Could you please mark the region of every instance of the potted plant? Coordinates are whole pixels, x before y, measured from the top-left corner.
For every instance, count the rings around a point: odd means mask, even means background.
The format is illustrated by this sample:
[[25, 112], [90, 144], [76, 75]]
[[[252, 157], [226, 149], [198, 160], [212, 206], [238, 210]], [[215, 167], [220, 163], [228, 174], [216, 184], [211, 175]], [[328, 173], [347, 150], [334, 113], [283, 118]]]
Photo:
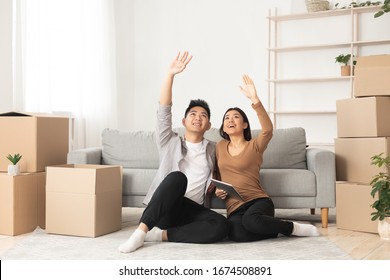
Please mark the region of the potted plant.
[[8, 175], [15, 176], [20, 174], [20, 166], [18, 163], [22, 157], [22, 155], [18, 154], [13, 155], [9, 154], [6, 158], [13, 164], [11, 165], [9, 165], [8, 168]]
[[351, 67], [355, 66], [356, 64], [356, 60], [353, 61], [352, 65], [350, 65], [351, 55], [352, 54], [341, 54], [336, 57], [335, 58], [335, 62], [338, 63], [342, 64], [341, 67], [341, 76], [350, 76], [351, 74]]
[[371, 207], [377, 211], [371, 213], [373, 221], [379, 219], [378, 226], [378, 232], [381, 238], [384, 240], [390, 241], [390, 177], [388, 172], [390, 165], [390, 155], [384, 158], [382, 153], [371, 157], [371, 164], [380, 168], [385, 165], [387, 168], [386, 172], [380, 172], [374, 176], [370, 184], [372, 186], [372, 190], [371, 194], [373, 198], [377, 198], [371, 206]]

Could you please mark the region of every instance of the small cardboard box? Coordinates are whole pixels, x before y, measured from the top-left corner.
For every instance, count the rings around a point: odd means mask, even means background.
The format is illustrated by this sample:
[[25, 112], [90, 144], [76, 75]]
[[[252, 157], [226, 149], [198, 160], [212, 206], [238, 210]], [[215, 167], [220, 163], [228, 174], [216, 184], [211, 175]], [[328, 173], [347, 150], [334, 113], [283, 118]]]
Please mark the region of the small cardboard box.
[[46, 188], [46, 232], [50, 233], [79, 236], [91, 237], [95, 237], [116, 231], [121, 229], [122, 189], [122, 170], [120, 166], [98, 165], [72, 165], [52, 166], [47, 167]]
[[38, 219], [43, 219], [45, 218], [38, 215], [38, 195], [37, 190], [43, 188], [45, 173], [27, 173], [16, 176], [10, 176], [6, 173], [0, 173], [0, 234], [13, 236], [34, 231], [38, 224]]
[[64, 164], [67, 162], [67, 154], [69, 150], [69, 119], [67, 118], [46, 114], [29, 114], [11, 112], [0, 114], [0, 133], [3, 137], [0, 137], [0, 171], [6, 172], [10, 163], [6, 157], [9, 154], [21, 154], [22, 158], [19, 163], [21, 168], [21, 172], [44, 172], [46, 166]]
[[384, 137], [379, 137], [375, 138], [339, 138], [335, 139], [336, 172], [336, 181], [345, 181], [364, 184], [369, 184], [374, 176], [379, 172], [389, 172], [385, 167], [379, 168], [376, 166], [371, 164], [371, 157], [375, 155], [383, 153], [384, 157], [388, 155], [390, 150], [390, 138]]
[[358, 57], [355, 69], [354, 90], [354, 97], [379, 96], [390, 96], [390, 85], [389, 81], [390, 73], [390, 55], [373, 55], [371, 56], [364, 56]]
[[350, 230], [374, 233], [378, 233], [378, 220], [374, 221], [371, 220], [371, 213], [375, 211], [371, 206], [375, 199], [371, 195], [372, 186], [368, 185], [364, 185], [347, 182], [336, 182], [336, 224], [338, 228]]
[[363, 98], [355, 98], [340, 100], [336, 100], [337, 114], [337, 133], [339, 138], [346, 137], [390, 137], [390, 97], [367, 97]]

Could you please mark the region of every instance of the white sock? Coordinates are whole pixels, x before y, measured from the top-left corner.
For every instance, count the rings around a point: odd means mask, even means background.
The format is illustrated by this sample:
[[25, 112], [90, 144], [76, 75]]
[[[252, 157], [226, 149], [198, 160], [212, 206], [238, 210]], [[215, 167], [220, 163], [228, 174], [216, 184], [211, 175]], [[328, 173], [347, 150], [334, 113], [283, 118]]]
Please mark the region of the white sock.
[[310, 224], [302, 224], [294, 222], [293, 223], [293, 227], [294, 225], [293, 231], [291, 235], [298, 236], [310, 236], [314, 237], [316, 236], [320, 236], [320, 234], [317, 228], [314, 226]]
[[127, 241], [119, 246], [118, 250], [123, 253], [129, 253], [134, 251], [143, 246], [146, 233], [143, 231], [139, 229], [136, 229], [132, 235], [131, 235]]
[[163, 230], [157, 227], [153, 227], [150, 231], [147, 232], [145, 239], [146, 242], [161, 242], [162, 240], [162, 238]]

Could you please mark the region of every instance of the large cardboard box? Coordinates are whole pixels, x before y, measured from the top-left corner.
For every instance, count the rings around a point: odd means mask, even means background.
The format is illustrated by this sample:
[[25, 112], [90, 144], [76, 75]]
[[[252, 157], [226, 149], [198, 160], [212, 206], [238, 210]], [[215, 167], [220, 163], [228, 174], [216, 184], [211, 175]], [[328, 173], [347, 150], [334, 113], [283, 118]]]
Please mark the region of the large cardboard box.
[[338, 228], [357, 231], [376, 233], [378, 232], [378, 221], [371, 221], [371, 213], [375, 211], [371, 206], [375, 199], [371, 195], [371, 191], [372, 189], [370, 185], [364, 185], [347, 182], [336, 182], [336, 224]]
[[72, 165], [54, 166], [47, 167], [46, 190], [46, 232], [50, 233], [90, 237], [95, 237], [119, 230], [121, 229], [122, 189], [122, 171], [120, 166], [96, 165]]
[[339, 138], [346, 137], [390, 137], [390, 97], [367, 97], [363, 98], [355, 98], [340, 100], [336, 100], [337, 114], [337, 133]]
[[390, 73], [390, 55], [373, 55], [371, 56], [364, 56], [358, 57], [355, 69], [354, 90], [354, 97], [377, 96], [390, 96], [390, 85], [389, 81]]
[[19, 163], [21, 167], [21, 172], [44, 172], [46, 166], [53, 165], [66, 164], [67, 156], [69, 149], [69, 119], [64, 117], [55, 116], [47, 114], [28, 114], [12, 112], [0, 114], [0, 171], [6, 172], [10, 162], [4, 157], [9, 154], [21, 154], [22, 158]]
[[379, 137], [375, 138], [339, 138], [335, 139], [336, 172], [336, 181], [345, 181], [365, 184], [369, 184], [374, 176], [379, 172], [389, 172], [385, 167], [379, 168], [375, 165], [371, 165], [371, 157], [375, 155], [383, 153], [384, 157], [388, 155], [390, 150], [390, 138], [386, 137]]
[[36, 228], [39, 220], [44, 222], [44, 216], [39, 216], [38, 211], [38, 194], [37, 190], [44, 188], [44, 183], [45, 173], [27, 173], [16, 176], [10, 176], [6, 173], [0, 173], [0, 234], [13, 236], [34, 231]]

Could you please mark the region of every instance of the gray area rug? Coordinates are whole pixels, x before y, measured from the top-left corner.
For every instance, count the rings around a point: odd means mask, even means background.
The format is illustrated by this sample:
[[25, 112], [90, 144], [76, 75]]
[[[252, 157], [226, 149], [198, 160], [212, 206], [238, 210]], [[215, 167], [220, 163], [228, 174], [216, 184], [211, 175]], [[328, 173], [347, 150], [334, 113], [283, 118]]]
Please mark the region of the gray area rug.
[[37, 228], [34, 232], [3, 254], [0, 259], [21, 260], [113, 260], [133, 259], [142, 260], [203, 260], [214, 259], [221, 260], [228, 259], [242, 260], [246, 259], [251, 260], [327, 260], [350, 259], [346, 253], [332, 243], [325, 237], [279, 237], [275, 239], [245, 243], [236, 243], [229, 240], [213, 244], [191, 244], [164, 242], [147, 243], [137, 251], [130, 254], [123, 254], [117, 251], [117, 247], [128, 238], [132, 231], [123, 230], [95, 238], [78, 237], [47, 234], [44, 230]]
[[[126, 241], [138, 223], [142, 209], [124, 209], [122, 216], [123, 224], [123, 230], [95, 238], [69, 236], [49, 234], [39, 228], [19, 241], [11, 248], [3, 253], [0, 258], [4, 260], [124, 260], [128, 259], [141, 260], [208, 260], [212, 259], [219, 260], [334, 260], [351, 259], [347, 253], [328, 240], [327, 236], [315, 237], [287, 237], [281, 236], [275, 239], [244, 243], [236, 243], [228, 240], [213, 244], [190, 244], [166, 242], [157, 242], [147, 243], [141, 248], [130, 254], [122, 254], [116, 249], [120, 244]], [[309, 215], [288, 211], [277, 213], [281, 218], [293, 220], [293, 217], [302, 220], [318, 222], [319, 215]], [[333, 222], [333, 214], [329, 222]]]

